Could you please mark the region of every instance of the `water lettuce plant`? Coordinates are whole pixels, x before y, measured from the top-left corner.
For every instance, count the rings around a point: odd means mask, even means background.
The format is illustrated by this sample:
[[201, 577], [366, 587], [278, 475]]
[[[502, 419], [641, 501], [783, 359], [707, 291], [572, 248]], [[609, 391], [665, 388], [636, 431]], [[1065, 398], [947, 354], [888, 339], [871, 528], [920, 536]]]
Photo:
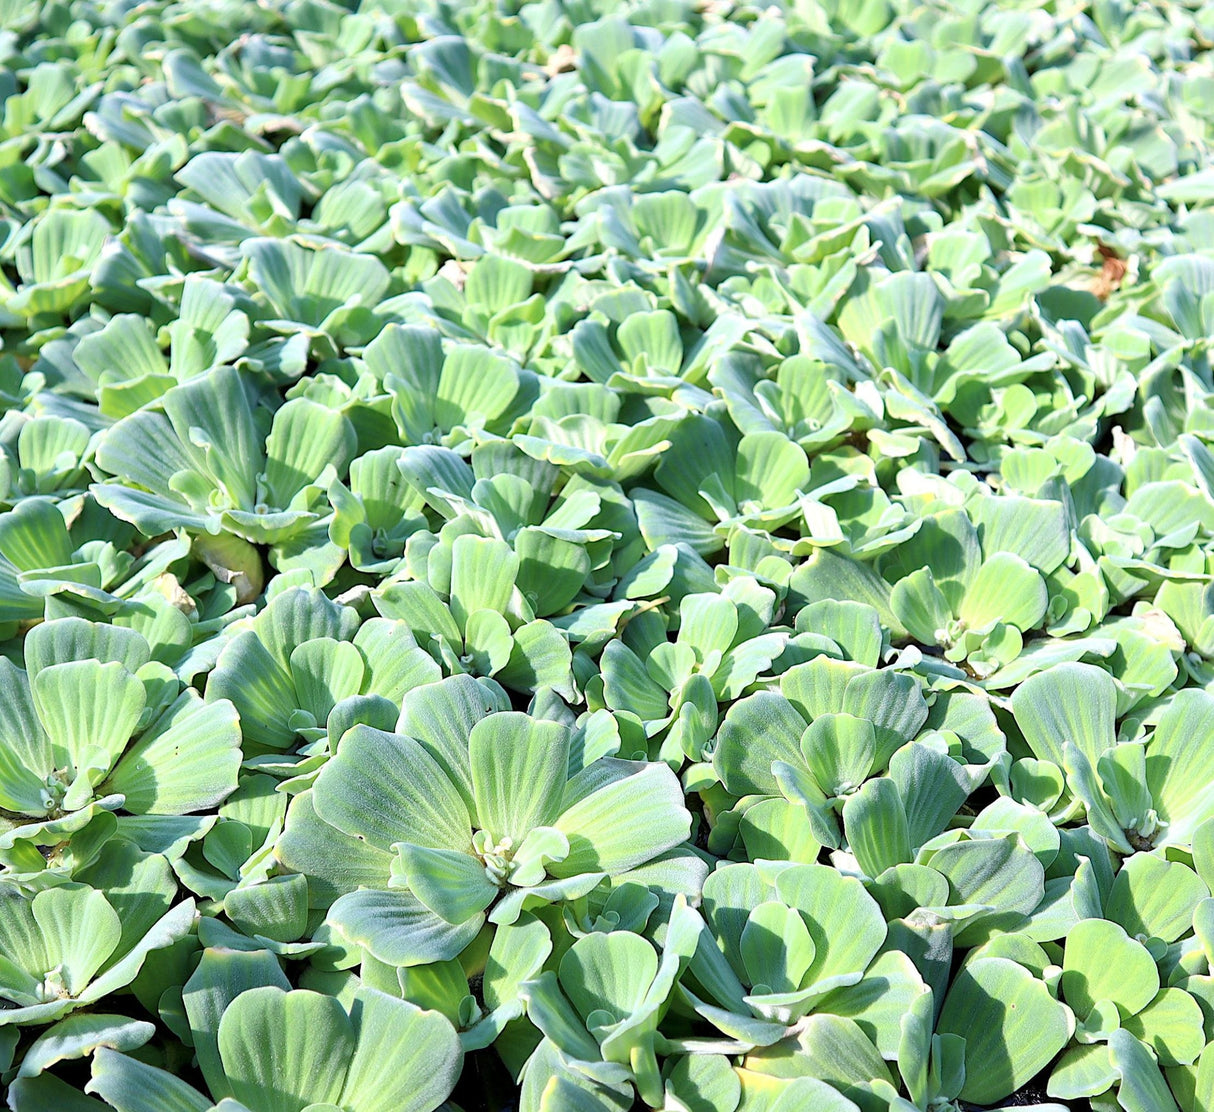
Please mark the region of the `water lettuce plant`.
[[119, 813], [118, 829], [135, 832], [160, 819], [213, 809], [235, 790], [241, 758], [239, 718], [232, 704], [223, 699], [208, 705], [163, 665], [151, 660], [148, 642], [134, 630], [117, 626], [93, 625], [77, 617], [41, 623], [25, 637], [25, 670], [6, 659], [0, 661], [5, 740], [2, 799], [4, 812], [3, 852], [17, 855], [36, 844], [52, 845], [87, 825], [100, 809]]
[[13, 1112], [374, 1112], [633, 1112], [959, 1112], [1035, 1106], [1043, 1112], [1210, 1112], [1214, 1107], [1214, 390], [1214, 7], [1206, 0], [1042, 2], [754, 0], [205, 0], [8, 0], [0, 9], [0, 1099]]
[[[330, 580], [341, 560], [327, 542], [325, 492], [330, 480], [341, 477], [353, 453], [356, 438], [346, 418], [304, 398], [291, 400], [275, 413], [268, 435], [258, 429], [252, 404], [238, 374], [228, 367], [170, 389], [159, 400], [159, 409], [142, 409], [112, 426], [98, 451], [108, 472], [127, 476], [127, 484], [96, 484], [93, 496], [117, 515], [152, 536], [177, 529], [204, 535], [224, 534], [245, 542], [235, 558], [257, 560], [248, 544], [272, 545], [282, 569], [310, 565], [318, 582]], [[318, 530], [318, 546], [300, 539], [309, 529]]]
[[[666, 766], [603, 757], [582, 765], [566, 725], [495, 707], [485, 688], [471, 677], [456, 676], [408, 694], [396, 734], [359, 724], [346, 732], [309, 793], [314, 820], [296, 828], [290, 815], [278, 851], [284, 863], [308, 876], [312, 857], [353, 841], [357, 857], [381, 862], [380, 880], [340, 896], [328, 910], [327, 921], [344, 936], [387, 964], [408, 966], [457, 958], [477, 937], [485, 923], [511, 924], [523, 911], [584, 895], [603, 881], [642, 865], [687, 839], [691, 822], [676, 779]], [[616, 816], [623, 809], [638, 821], [623, 827]], [[333, 831], [332, 837], [315, 828], [317, 822]]]
[[4, 1008], [0, 1010], [0, 1025], [46, 1025], [128, 987], [152, 952], [170, 947], [191, 932], [195, 917], [194, 901], [176, 899], [176, 886], [167, 862], [162, 855], [140, 853], [132, 843], [120, 839], [110, 844], [85, 875], [96, 884], [68, 880], [32, 893], [8, 884], [0, 897], [3, 902]]

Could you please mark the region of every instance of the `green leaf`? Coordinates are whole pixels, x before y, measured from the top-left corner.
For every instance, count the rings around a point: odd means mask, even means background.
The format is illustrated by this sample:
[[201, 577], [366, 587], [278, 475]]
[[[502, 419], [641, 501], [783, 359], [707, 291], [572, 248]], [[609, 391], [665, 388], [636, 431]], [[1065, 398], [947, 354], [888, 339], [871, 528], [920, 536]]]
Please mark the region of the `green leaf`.
[[[814, 948], [813, 961], [802, 981], [806, 986], [813, 986], [818, 993], [857, 982], [886, 937], [886, 926], [878, 905], [855, 877], [845, 877], [829, 867], [811, 864], [785, 868], [776, 877], [776, 893], [783, 902], [803, 914]], [[846, 921], [850, 927], [844, 935], [830, 928], [831, 923]]]
[[275, 749], [284, 749], [293, 741], [296, 732], [288, 725], [289, 713], [297, 707], [297, 699], [294, 684], [286, 667], [278, 662], [256, 633], [250, 630], [238, 634], [222, 648], [214, 671], [207, 678], [206, 698], [209, 703], [227, 699], [238, 710], [243, 733], [250, 741]]
[[267, 503], [276, 508], [286, 508], [297, 493], [316, 479], [327, 465], [332, 465], [341, 475], [355, 452], [356, 440], [354, 429], [343, 414], [304, 398], [296, 398], [286, 403], [275, 413], [270, 433], [265, 442], [266, 462], [264, 477]]
[[737, 472], [734, 481], [734, 496], [740, 510], [746, 512], [747, 503], [754, 503], [766, 509], [777, 509], [795, 502], [797, 493], [807, 486], [809, 478], [809, 465], [804, 452], [798, 445], [780, 433], [774, 431], [751, 433], [743, 436], [737, 447]]
[[9, 1106], [16, 1112], [101, 1112], [105, 1105], [49, 1073], [45, 1073], [33, 1078], [16, 1078], [9, 1087]]
[[234, 1097], [246, 1105], [269, 1112], [300, 1112], [309, 1104], [334, 1103], [340, 1099], [348, 1063], [355, 1052], [355, 1035], [349, 1019], [335, 998], [301, 989], [287, 992], [273, 986], [248, 989], [235, 998], [223, 1014], [218, 1033], [219, 1052]]
[[797, 629], [817, 632], [829, 637], [846, 652], [848, 659], [875, 668], [879, 663], [883, 640], [880, 617], [873, 607], [853, 601], [823, 600], [806, 606], [797, 616]]
[[994, 931], [1015, 929], [1037, 908], [1044, 894], [1044, 870], [1039, 860], [1016, 834], [957, 842], [943, 846], [923, 861], [944, 875], [950, 883], [950, 903], [985, 905], [991, 909], [972, 919], [957, 932], [956, 940], [959, 945], [981, 944]]
[[0, 515], [0, 554], [21, 571], [64, 566], [72, 562], [73, 545], [63, 516], [53, 502], [38, 500], [22, 500], [10, 512]]
[[624, 356], [630, 363], [643, 358], [646, 364], [656, 370], [677, 375], [683, 363], [683, 345], [679, 335], [677, 318], [669, 311], [657, 311], [631, 314], [618, 328], [617, 338]]
[[931, 993], [910, 957], [896, 950], [889, 950], [878, 955], [857, 984], [837, 989], [818, 1003], [816, 1010], [849, 1018], [856, 1022], [887, 1060], [897, 1054], [902, 1036], [902, 1020], [915, 1006], [916, 1000], [931, 999]]
[[303, 936], [307, 927], [307, 884], [304, 877], [297, 875], [271, 877], [262, 883], [234, 889], [224, 899], [224, 912], [240, 930], [251, 936], [257, 935], [281, 942], [291, 942]]
[[[567, 807], [553, 825], [568, 837], [571, 851], [564, 861], [552, 865], [548, 871], [555, 877], [572, 877], [580, 873], [601, 872], [613, 875], [638, 866], [687, 839], [692, 822], [677, 778], [665, 764], [637, 764], [605, 758], [611, 769], [612, 780]], [[621, 813], [631, 816], [628, 824], [618, 821]]]
[[1051, 1097], [1075, 1100], [1099, 1095], [1112, 1088], [1118, 1080], [1118, 1075], [1112, 1064], [1108, 1047], [1105, 1043], [1083, 1044], [1071, 1046], [1052, 1070], [1046, 1090]]
[[1132, 937], [1144, 938], [1157, 937], [1171, 944], [1190, 929], [1196, 907], [1210, 892], [1192, 869], [1180, 862], [1169, 861], [1149, 853], [1136, 853], [1124, 862], [1114, 881], [1105, 909], [1106, 917], [1122, 925]]
[[1143, 946], [1131, 939], [1118, 924], [1101, 919], [1085, 919], [1071, 929], [1066, 938], [1061, 988], [1066, 1001], [1081, 1021], [1085, 1021], [1094, 1006], [1100, 1001], [1108, 1000], [1117, 1005], [1123, 1019], [1139, 1012], [1154, 998], [1159, 989], [1159, 975], [1152, 957]]
[[231, 703], [221, 700], [204, 703], [191, 689], [182, 693], [120, 759], [102, 787], [125, 795], [124, 810], [136, 814], [186, 814], [217, 806], [235, 790], [241, 759], [240, 719]]
[[499, 1008], [514, 1000], [521, 984], [537, 974], [552, 952], [552, 942], [550, 932], [540, 920], [524, 914], [515, 924], [500, 926], [496, 929], [486, 962], [482, 987], [486, 1005], [491, 1008]]
[[459, 924], [450, 924], [428, 908], [408, 891], [362, 889], [340, 896], [329, 910], [327, 920], [352, 943], [363, 946], [376, 958], [391, 965], [411, 966], [449, 960], [458, 956], [475, 938], [483, 924], [483, 916], [476, 915]]
[[1145, 1008], [1124, 1020], [1122, 1027], [1152, 1050], [1161, 1066], [1171, 1067], [1195, 1062], [1206, 1045], [1203, 1030], [1202, 1010], [1192, 996], [1179, 988], [1163, 988]]
[[457, 925], [468, 921], [485, 910], [498, 894], [498, 887], [487, 877], [484, 864], [471, 854], [439, 849], [429, 849], [413, 845], [402, 845], [397, 849], [410, 889], [425, 906], [449, 923]]
[[591, 559], [585, 547], [572, 541], [555, 537], [541, 528], [523, 527], [514, 538], [514, 548], [518, 558], [517, 587], [530, 604], [534, 613], [542, 616], [560, 613], [573, 601], [585, 583], [591, 569]]
[[197, 966], [182, 988], [182, 1000], [188, 1021], [190, 1036], [201, 1071], [213, 1096], [218, 1099], [232, 1095], [232, 1090], [219, 1055], [218, 1032], [222, 1016], [230, 1003], [246, 989], [270, 985], [287, 991], [291, 988], [276, 959], [265, 950], [247, 952], [227, 949], [208, 948], [204, 950]]
[[1043, 574], [1048, 574], [1064, 563], [1070, 551], [1070, 538], [1066, 514], [1062, 503], [1050, 500], [1005, 496], [976, 498], [967, 504], [970, 515], [979, 532], [982, 549], [989, 563], [994, 556], [1002, 553], [1014, 555]]
[[756, 861], [763, 859], [786, 860], [798, 863], [811, 863], [817, 860], [822, 847], [814, 835], [803, 808], [784, 799], [768, 798], [749, 806], [739, 820], [739, 831], [749, 860]]
[[451, 611], [460, 626], [465, 627], [470, 614], [479, 610], [488, 610], [501, 614], [507, 609], [514, 587], [520, 560], [512, 549], [503, 542], [466, 534], [456, 538], [452, 547], [451, 568]]
[[99, 1094], [116, 1112], [210, 1112], [213, 1106], [202, 1094], [171, 1074], [116, 1051], [103, 1048], [95, 1053], [92, 1076], [85, 1091]]
[[697, 661], [702, 663], [714, 655], [723, 656], [733, 644], [737, 635], [739, 618], [736, 606], [726, 597], [713, 594], [696, 594], [684, 596], [679, 608], [680, 620], [678, 643], [689, 645], [695, 650]]
[[772, 772], [772, 762], [778, 760], [798, 764], [801, 757], [801, 738], [806, 729], [806, 721], [787, 698], [773, 692], [761, 692], [742, 699], [730, 707], [721, 724], [713, 757], [713, 766], [729, 793], [739, 796], [755, 794], [773, 796], [780, 792]]
[[869, 781], [845, 802], [842, 811], [844, 828], [851, 851], [867, 876], [875, 878], [887, 869], [912, 860], [914, 854], [906, 812], [897, 785], [889, 777]]
[[196, 473], [211, 477], [220, 490], [224, 491], [233, 505], [251, 509], [256, 503], [255, 477], [264, 458], [262, 443], [257, 433], [245, 388], [236, 371], [229, 367], [218, 367], [213, 372], [168, 391], [161, 399], [164, 411], [181, 445], [192, 446]]
[[573, 656], [568, 638], [549, 621], [538, 619], [520, 626], [514, 633], [508, 662], [494, 677], [505, 687], [512, 690], [532, 693], [548, 688], [565, 698], [573, 698], [572, 679]]
[[448, 1096], [460, 1075], [464, 1057], [455, 1031], [447, 1020], [437, 1012], [425, 1011], [364, 986], [355, 991], [349, 1017], [354, 1030], [356, 1046], [348, 1065], [340, 1105], [362, 1112], [429, 1112]]
[[146, 694], [143, 684], [117, 662], [102, 664], [94, 660], [80, 660], [44, 668], [34, 676], [32, 686], [34, 703], [41, 721], [51, 739], [59, 763], [78, 773], [95, 768], [103, 773], [111, 769], [134, 732], [144, 707]]
[[1113, 1067], [1121, 1077], [1118, 1100], [1125, 1112], [1180, 1112], [1155, 1062], [1146, 1048], [1128, 1031], [1120, 1030], [1112, 1033], [1109, 1039], [1109, 1051]]
[[[115, 954], [127, 954], [138, 949], [166, 914], [181, 914], [173, 905], [179, 892], [169, 862], [158, 854], [145, 853], [124, 837], [107, 840], [90, 865], [77, 874], [79, 879], [105, 894], [106, 899], [118, 915], [123, 933]], [[127, 824], [120, 821], [117, 828], [123, 832]]]
[[379, 887], [387, 883], [393, 858], [387, 850], [375, 847], [362, 838], [344, 832], [320, 819], [315, 812], [312, 791], [306, 791], [293, 799], [287, 812], [286, 824], [274, 847], [275, 857], [288, 868], [306, 875], [309, 887], [309, 902], [312, 907], [328, 907], [339, 896], [361, 887]]
[[389, 284], [389, 275], [385, 266], [373, 255], [351, 252], [332, 242], [313, 248], [295, 241], [271, 238], [256, 238], [245, 240], [240, 250], [248, 260], [250, 276], [282, 319], [320, 329], [337, 309], [350, 305], [374, 305], [381, 299]]
[[[888, 1070], [878, 1051], [857, 1023], [849, 1018], [816, 1012], [802, 1021], [795, 1039], [787, 1039], [748, 1055], [743, 1061], [747, 1069], [783, 1077], [808, 1078], [836, 1089], [844, 1089], [877, 1081], [891, 1082]], [[833, 1107], [829, 1102], [831, 1090], [810, 1092], [813, 1107]], [[847, 1108], [847, 1104], [839, 1104], [840, 1112]]]
[[137, 631], [120, 626], [89, 622], [76, 616], [41, 623], [27, 633], [24, 642], [26, 668], [31, 678], [44, 669], [57, 664], [95, 659], [104, 663], [114, 662], [122, 664], [129, 672], [135, 673], [151, 659], [148, 643]]
[[561, 986], [584, 1020], [596, 1012], [606, 1012], [609, 1017], [602, 1020], [604, 1026], [626, 1019], [640, 1006], [658, 970], [658, 957], [652, 945], [641, 936], [627, 932], [616, 931], [607, 933], [595, 932], [577, 940], [561, 959], [558, 973]]
[[509, 624], [503, 616], [491, 610], [476, 610], [467, 616], [464, 631], [466, 663], [481, 674], [495, 674], [505, 667], [509, 662], [513, 646], [513, 641]]
[[534, 719], [522, 714], [506, 712], [484, 718], [473, 727], [467, 739], [478, 825], [499, 840], [509, 836], [517, 846], [534, 827], [552, 825], [559, 815], [569, 768], [569, 730], [560, 724]]
[[1094, 766], [1102, 753], [1116, 743], [1115, 719], [1117, 698], [1115, 681], [1107, 672], [1092, 665], [1061, 662], [1028, 678], [1016, 688], [1011, 700], [1012, 711], [1027, 743], [1038, 758], [1050, 761], [1061, 767], [1064, 763], [1063, 746], [1069, 741], [1076, 745]]
[[876, 749], [875, 733], [871, 721], [848, 714], [828, 714], [815, 719], [802, 736], [801, 749], [807, 764], [822, 790], [830, 796], [842, 796], [858, 788], [871, 772]]
[[900, 545], [888, 556], [882, 573], [893, 582], [920, 568], [930, 568], [935, 582], [952, 613], [958, 613], [970, 582], [981, 562], [978, 536], [967, 515], [962, 510], [948, 509], [925, 519], [916, 534]]
[[[129, 985], [138, 974], [149, 953], [167, 948], [186, 936], [193, 927], [197, 912], [193, 899], [187, 899], [176, 904], [147, 927], [133, 946], [105, 968], [80, 995], [83, 1002], [92, 1003]], [[114, 897], [115, 906], [119, 904], [118, 898]]]
[[751, 911], [740, 939], [740, 951], [751, 986], [767, 986], [752, 992], [787, 993], [798, 990], [814, 959], [815, 947], [811, 936], [799, 912], [776, 901], [766, 901]]
[[641, 534], [650, 550], [655, 551], [666, 545], [685, 545], [700, 556], [708, 557], [725, 547], [725, 542], [714, 528], [702, 517], [682, 503], [659, 492], [638, 488], [632, 492], [633, 506]]
[[891, 607], [890, 586], [867, 565], [837, 554], [826, 548], [820, 548], [794, 571], [789, 580], [790, 606], [807, 605], [822, 601], [851, 600], [872, 606], [878, 612], [882, 624], [888, 628], [893, 639], [908, 637], [908, 631]]
[[928, 707], [919, 685], [911, 675], [884, 670], [861, 672], [847, 682], [842, 705], [844, 712], [869, 721], [873, 724], [876, 747], [873, 769], [885, 768], [894, 752], [918, 733], [928, 716]]
[[155, 1032], [154, 1024], [117, 1015], [95, 1013], [87, 1014], [77, 1013], [58, 1022], [44, 1032], [30, 1045], [23, 1058], [17, 1076], [23, 1078], [32, 1078], [59, 1062], [86, 1057], [102, 1047], [124, 1052], [135, 1050], [144, 1045]]
[[1193, 1104], [1194, 1112], [1209, 1112], [1214, 1106], [1214, 1052], [1210, 1052], [1208, 1045], [1199, 1058], [1194, 1085]]
[[442, 429], [452, 429], [458, 426], [485, 428], [502, 432], [524, 389], [525, 375], [511, 359], [478, 346], [459, 344], [449, 350], [444, 361], [434, 407], [434, 423]]
[[17, 813], [38, 814], [47, 810], [44, 794], [44, 777], [56, 767], [50, 741], [38, 718], [27, 675], [9, 660], [0, 658], [0, 737], [4, 738], [0, 750], [0, 805]]
[[960, 1094], [963, 1099], [982, 1104], [993, 1104], [1016, 1091], [1049, 1063], [1068, 1041], [1074, 1028], [1074, 1020], [1067, 1008], [1053, 999], [1045, 985], [1017, 963], [1001, 958], [980, 958], [966, 964], [955, 978], [945, 998], [936, 1030], [965, 1038], [965, 1083]]
[[1207, 731], [1214, 730], [1214, 697], [1204, 691], [1191, 689], [1178, 692], [1169, 700], [1161, 715], [1147, 747], [1146, 762], [1146, 783], [1160, 817], [1168, 824], [1163, 833], [1163, 840], [1170, 844], [1184, 845], [1193, 840], [1194, 833], [1205, 820], [1214, 815], [1214, 781], [1200, 757], [1200, 747], [1192, 743], [1192, 738], [1208, 736]]
[[113, 954], [123, 933], [119, 917], [101, 892], [81, 885], [51, 889], [38, 893], [32, 901], [33, 917], [41, 934], [51, 966], [60, 968], [65, 991], [72, 996], [79, 995]]
[[290, 672], [294, 682], [298, 706], [309, 712], [318, 723], [324, 723], [333, 707], [343, 699], [359, 694], [362, 690], [364, 678], [364, 661], [359, 649], [353, 644], [326, 638], [317, 638], [300, 643], [290, 653]]
[[[1088, 822], [1092, 829], [1108, 843], [1110, 847], [1121, 853], [1132, 852], [1132, 847], [1113, 809], [1113, 805], [1095, 769], [1084, 752], [1071, 742], [1067, 742], [1064, 747], [1065, 769], [1068, 783], [1075, 796], [1083, 802]], [[1113, 753], [1115, 749], [1106, 750], [1101, 760]]]
[[918, 641], [929, 645], [944, 642], [952, 616], [946, 599], [935, 583], [930, 566], [915, 570], [897, 581], [890, 591], [889, 606], [907, 632]]
[[662, 720], [670, 713], [667, 690], [653, 678], [640, 657], [622, 641], [612, 639], [604, 649], [601, 660], [604, 694], [608, 707], [630, 712], [645, 720]]
[[298, 645], [319, 638], [329, 638], [340, 641], [351, 640], [359, 626], [359, 618], [355, 609], [332, 602], [318, 587], [289, 586], [273, 596], [269, 604], [257, 617], [254, 628], [279, 667], [289, 670], [291, 654]]
[[365, 695], [381, 696], [399, 707], [408, 692], [427, 684], [438, 682], [442, 677], [441, 668], [425, 651], [417, 647], [406, 623], [372, 617], [361, 625], [353, 643], [363, 656], [364, 670], [361, 692]]
[[337, 752], [322, 769], [313, 789], [313, 802], [317, 815], [326, 822], [383, 850], [401, 842], [467, 852], [471, 847], [471, 823], [465, 803], [437, 761], [415, 739], [356, 725], [341, 740]]
[[1046, 584], [1038, 572], [1018, 556], [1005, 552], [999, 552], [985, 560], [969, 585], [957, 616], [971, 629], [984, 629], [998, 620], [1024, 631], [1034, 629], [1045, 615], [1048, 599]]
[[724, 1055], [704, 1054], [688, 1054], [675, 1059], [666, 1079], [667, 1091], [691, 1112], [734, 1112], [741, 1098], [741, 1085], [737, 1074]]
[[411, 690], [404, 696], [398, 728], [403, 733], [418, 740], [443, 769], [464, 800], [470, 813], [475, 812], [467, 740], [475, 724], [495, 710], [510, 709], [504, 693], [494, 685], [481, 683], [468, 675], [454, 676]]
[[[918, 848], [945, 829], [961, 807], [969, 793], [972, 781], [968, 778], [965, 766], [926, 744], [915, 743], [901, 748], [890, 761], [890, 778], [898, 789], [906, 816], [908, 833], [911, 845]], [[975, 820], [975, 825], [981, 825], [980, 820]]]

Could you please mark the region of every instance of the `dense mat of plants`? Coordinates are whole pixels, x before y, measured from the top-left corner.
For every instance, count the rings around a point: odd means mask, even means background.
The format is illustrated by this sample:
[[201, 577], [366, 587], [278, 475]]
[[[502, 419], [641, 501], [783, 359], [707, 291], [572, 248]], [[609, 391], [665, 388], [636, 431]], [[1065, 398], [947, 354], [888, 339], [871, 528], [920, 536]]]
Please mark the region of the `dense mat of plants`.
[[12, 1112], [430, 1112], [437, 1107], [535, 1112], [936, 1112], [1039, 1101], [1102, 1112], [1213, 1112], [1214, 1033], [1214, 4], [881, 0], [476, 0], [5, 0], [0, 12], [0, 1074]]

